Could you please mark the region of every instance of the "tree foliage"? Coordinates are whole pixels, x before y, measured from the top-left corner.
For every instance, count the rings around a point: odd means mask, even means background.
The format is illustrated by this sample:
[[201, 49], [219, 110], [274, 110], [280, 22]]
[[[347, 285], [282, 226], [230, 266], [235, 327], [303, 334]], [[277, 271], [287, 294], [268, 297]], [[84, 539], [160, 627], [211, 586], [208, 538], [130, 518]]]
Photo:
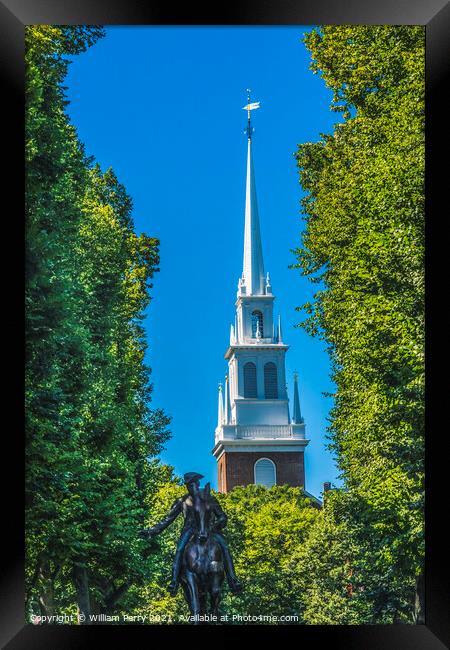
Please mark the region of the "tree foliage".
[[295, 251], [298, 269], [320, 285], [312, 302], [301, 306], [309, 315], [301, 325], [327, 342], [332, 364], [332, 378], [336, 385], [335, 402], [330, 417], [330, 442], [349, 493], [344, 510], [359, 541], [358, 560], [365, 582], [360, 592], [371, 602], [372, 609], [363, 622], [390, 622], [397, 617], [411, 618], [415, 580], [423, 566], [424, 434], [424, 28], [413, 26], [325, 26], [306, 35], [305, 42], [312, 55], [312, 70], [319, 72], [334, 95], [332, 108], [344, 116], [331, 135], [322, 135], [319, 142], [302, 144], [296, 153], [301, 183], [306, 193], [302, 206], [306, 224], [301, 244]]
[[57, 611], [107, 611], [128, 585], [141, 579], [147, 565], [142, 560], [143, 546], [136, 533], [145, 518], [144, 492], [152, 477], [147, 457], [157, 454], [168, 435], [166, 428], [169, 420], [162, 411], [149, 409], [152, 387], [149, 381], [150, 370], [144, 363], [146, 344], [142, 323], [143, 313], [150, 300], [151, 279], [159, 267], [158, 240], [134, 232], [131, 200], [111, 169], [104, 173], [86, 154], [66, 114], [63, 82], [69, 61], [66, 56], [80, 54], [104, 35], [101, 27], [65, 27], [37, 25], [26, 28], [26, 272], [27, 355], [26, 362], [26, 524], [28, 608], [31, 612], [49, 615]]
[[242, 580], [246, 590], [237, 598], [228, 593], [224, 600], [224, 610], [229, 614], [267, 615], [279, 617], [293, 615], [298, 617], [297, 623], [303, 623], [304, 596], [299, 586], [300, 576], [299, 572], [300, 566], [295, 560], [296, 552], [305, 542], [319, 512], [309, 498], [305, 497], [302, 489], [284, 485], [274, 486], [268, 489], [261, 485], [249, 485], [245, 487], [236, 487], [227, 494], [218, 494], [217, 497], [229, 518], [226, 535], [235, 561], [237, 574]]
[[[336, 392], [328, 430], [331, 442], [346, 488], [327, 492], [323, 511], [313, 507], [300, 488], [249, 486], [216, 495], [229, 518], [226, 534], [245, 591], [238, 598], [225, 591], [222, 608], [229, 614], [295, 615], [305, 624], [348, 624], [413, 622], [415, 589], [423, 564], [424, 275], [423, 271], [424, 29], [412, 26], [328, 26], [312, 30], [304, 39], [313, 59], [312, 67], [335, 93], [332, 109], [343, 115], [332, 134], [300, 146], [297, 155], [306, 225], [294, 266], [319, 286], [312, 303], [302, 305], [308, 315], [302, 326], [327, 342]], [[138, 538], [137, 530], [160, 520], [184, 489], [171, 468], [154, 460], [168, 436], [168, 418], [161, 409], [151, 409], [150, 369], [144, 363], [146, 343], [142, 320], [150, 299], [151, 280], [159, 265], [159, 241], [134, 231], [131, 200], [111, 169], [104, 173], [86, 153], [65, 113], [66, 99], [63, 84], [70, 56], [79, 55], [104, 35], [100, 26], [34, 26], [26, 28], [26, 308], [27, 320], [26, 381], [26, 567], [28, 612], [45, 614], [121, 612], [175, 620], [188, 609], [181, 594], [171, 599], [166, 590], [182, 520], [149, 543]]]
[[[268, 616], [297, 615], [299, 624], [303, 621], [302, 614], [305, 605], [302, 590], [298, 587], [300, 578], [299, 573], [301, 566], [297, 558], [298, 549], [304, 544], [309, 532], [318, 516], [318, 511], [304, 495], [302, 489], [285, 486], [275, 486], [269, 489], [259, 485], [249, 485], [245, 487], [237, 487], [227, 494], [213, 493], [228, 516], [228, 523], [224, 533], [235, 563], [235, 569], [245, 588], [243, 593], [238, 596], [232, 596], [224, 580], [221, 611], [229, 616], [229, 623], [233, 624], [233, 615]], [[168, 595], [167, 586], [170, 580], [173, 560], [182, 526], [181, 516], [155, 540], [151, 540], [150, 578], [144, 585], [131, 588], [122, 603], [123, 607], [122, 613], [147, 616], [146, 623], [179, 623], [181, 616], [189, 616], [188, 608], [180, 591], [174, 599]], [[148, 526], [154, 525], [166, 515], [175, 499], [186, 493], [186, 488], [176, 479], [166, 474], [166, 479], [148, 501], [149, 509]], [[234, 624], [243, 624], [237, 619]]]

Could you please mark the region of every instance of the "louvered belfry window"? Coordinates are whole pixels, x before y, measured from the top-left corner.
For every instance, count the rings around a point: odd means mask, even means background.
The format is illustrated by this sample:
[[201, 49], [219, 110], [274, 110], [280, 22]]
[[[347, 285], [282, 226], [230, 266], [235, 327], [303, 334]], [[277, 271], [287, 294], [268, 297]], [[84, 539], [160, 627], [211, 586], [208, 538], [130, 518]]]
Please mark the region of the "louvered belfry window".
[[277, 368], [274, 362], [267, 362], [264, 367], [264, 377], [265, 399], [278, 399], [277, 372]]
[[247, 362], [244, 366], [243, 370], [244, 374], [244, 398], [256, 398], [257, 396], [256, 365], [252, 362]]
[[259, 329], [260, 337], [263, 338], [263, 317], [262, 312], [258, 310], [254, 310], [252, 313], [251, 318], [252, 334], [252, 338], [256, 338], [257, 325], [259, 322]]
[[255, 464], [254, 468], [255, 478], [255, 484], [259, 484], [269, 488], [276, 484], [276, 475], [275, 464], [270, 459], [264, 458], [258, 460]]

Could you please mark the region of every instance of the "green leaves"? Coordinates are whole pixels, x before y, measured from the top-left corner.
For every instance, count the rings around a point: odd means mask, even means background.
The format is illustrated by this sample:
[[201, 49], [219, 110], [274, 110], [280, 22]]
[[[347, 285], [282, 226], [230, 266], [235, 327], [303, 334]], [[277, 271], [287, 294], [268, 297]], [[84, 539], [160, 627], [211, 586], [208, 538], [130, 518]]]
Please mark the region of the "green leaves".
[[[424, 287], [424, 28], [410, 26], [325, 26], [306, 35], [305, 42], [312, 55], [312, 70], [321, 74], [343, 112], [344, 122], [336, 124], [333, 135], [322, 136], [320, 142], [301, 145], [296, 155], [301, 183], [307, 193], [302, 202], [306, 225], [300, 246], [295, 250], [298, 268], [315, 283], [319, 272], [322, 284], [313, 304], [304, 306], [308, 316], [301, 325], [313, 335], [319, 335], [328, 342], [336, 394], [329, 427], [330, 447], [334, 452], [349, 492], [347, 517], [357, 548], [355, 557], [361, 568], [361, 589], [358, 598], [367, 600], [360, 622], [383, 622], [412, 611], [414, 577], [423, 563], [423, 512], [408, 506], [421, 501], [423, 495]], [[391, 576], [377, 583], [377, 574]], [[330, 586], [327, 597], [334, 593]]]
[[[285, 486], [275, 486], [270, 489], [257, 485], [249, 485], [245, 487], [237, 487], [227, 494], [213, 493], [228, 516], [228, 523], [223, 532], [226, 538], [234, 560], [237, 575], [245, 585], [245, 591], [238, 597], [231, 596], [224, 582], [221, 610], [230, 616], [234, 614], [279, 615], [297, 614], [301, 624], [304, 602], [297, 559], [297, 555], [319, 515], [318, 511], [304, 495], [302, 489]], [[122, 612], [151, 616], [157, 612], [161, 615], [171, 616], [176, 624], [179, 615], [188, 615], [187, 605], [180, 593], [174, 600], [168, 596], [167, 587], [170, 577], [172, 564], [182, 524], [181, 516], [157, 538], [159, 549], [154, 549], [149, 559], [149, 573], [144, 585], [132, 589], [123, 603]], [[154, 464], [154, 478], [159, 477], [150, 485], [147, 500], [149, 514], [145, 525], [152, 526], [166, 515], [175, 500], [187, 491], [174, 476], [170, 467]]]
[[[31, 26], [26, 29], [27, 95], [26, 131], [27, 233], [27, 277], [26, 288], [27, 324], [26, 408], [27, 416], [27, 574], [30, 598], [38, 603], [45, 592], [47, 606], [75, 607], [71, 565], [87, 566], [87, 578], [95, 588], [94, 609], [102, 606], [116, 581], [137, 579], [142, 573], [142, 547], [134, 534], [142, 524], [145, 512], [143, 486], [148, 468], [147, 457], [158, 452], [169, 434], [166, 429], [169, 419], [162, 410], [150, 410], [149, 368], [142, 363], [147, 345], [140, 321], [149, 300], [149, 280], [158, 269], [159, 241], [134, 232], [131, 216], [132, 202], [111, 169], [104, 173], [86, 155], [64, 111], [66, 102], [62, 83], [69, 60], [63, 57], [83, 52], [104, 33], [100, 27]], [[35, 577], [45, 558], [62, 568], [57, 578], [48, 572], [36, 583]]]

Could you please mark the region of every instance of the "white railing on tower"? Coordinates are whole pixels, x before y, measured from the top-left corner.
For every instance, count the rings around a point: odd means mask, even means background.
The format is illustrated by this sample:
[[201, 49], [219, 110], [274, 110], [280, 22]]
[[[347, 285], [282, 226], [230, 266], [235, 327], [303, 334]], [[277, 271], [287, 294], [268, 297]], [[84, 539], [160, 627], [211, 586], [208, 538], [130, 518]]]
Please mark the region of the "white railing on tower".
[[253, 439], [270, 438], [303, 438], [305, 434], [298, 432], [294, 432], [291, 425], [250, 425], [246, 426], [236, 426], [236, 438], [249, 438]]

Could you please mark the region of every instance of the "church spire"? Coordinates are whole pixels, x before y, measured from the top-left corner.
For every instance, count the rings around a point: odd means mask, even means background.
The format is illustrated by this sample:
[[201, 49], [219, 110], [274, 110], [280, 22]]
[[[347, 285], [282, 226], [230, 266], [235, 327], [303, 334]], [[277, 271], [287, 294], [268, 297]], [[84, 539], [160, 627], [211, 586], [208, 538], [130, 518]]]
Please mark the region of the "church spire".
[[248, 94], [248, 103], [244, 108], [248, 113], [248, 122], [246, 131], [248, 143], [247, 162], [246, 194], [245, 211], [244, 247], [243, 266], [243, 279], [240, 283], [241, 290], [245, 287], [245, 295], [262, 295], [265, 293], [266, 281], [264, 269], [260, 230], [257, 200], [255, 180], [252, 156], [252, 137], [253, 129], [251, 125], [251, 110], [259, 108], [259, 102], [250, 103], [250, 90], [247, 90]]
[[294, 424], [299, 424], [303, 423], [303, 419], [301, 415], [299, 396], [298, 389], [298, 375], [296, 371], [294, 374], [294, 397], [293, 416], [292, 420]]

